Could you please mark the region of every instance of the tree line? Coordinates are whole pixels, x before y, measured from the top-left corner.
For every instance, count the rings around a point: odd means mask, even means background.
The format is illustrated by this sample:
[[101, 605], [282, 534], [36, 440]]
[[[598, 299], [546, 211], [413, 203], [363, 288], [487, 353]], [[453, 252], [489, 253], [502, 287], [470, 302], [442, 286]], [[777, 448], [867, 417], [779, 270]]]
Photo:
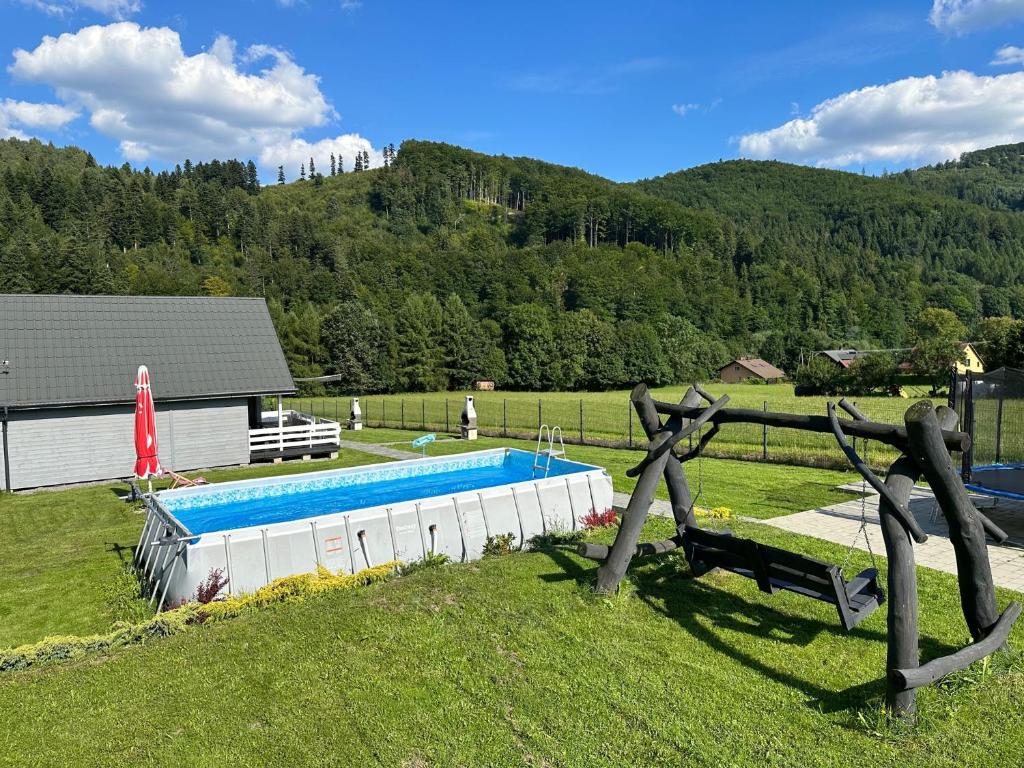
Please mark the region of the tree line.
[[755, 354], [793, 373], [808, 350], [847, 346], [864, 348], [908, 346], [922, 309], [950, 310], [971, 334], [986, 317], [1024, 317], [1024, 226], [1016, 213], [988, 209], [898, 182], [773, 163], [725, 162], [636, 184], [618, 184], [584, 172], [524, 158], [492, 157], [441, 144], [409, 141], [384, 153], [386, 163], [356, 174], [311, 163], [312, 182], [260, 185], [254, 164], [236, 161], [186, 162], [170, 171], [101, 166], [85, 151], [11, 139], [0, 142], [0, 279], [4, 291], [265, 296], [295, 376], [344, 373], [339, 392], [451, 388], [485, 377], [511, 388], [605, 389], [644, 380], [656, 384], [708, 377], [734, 355]]

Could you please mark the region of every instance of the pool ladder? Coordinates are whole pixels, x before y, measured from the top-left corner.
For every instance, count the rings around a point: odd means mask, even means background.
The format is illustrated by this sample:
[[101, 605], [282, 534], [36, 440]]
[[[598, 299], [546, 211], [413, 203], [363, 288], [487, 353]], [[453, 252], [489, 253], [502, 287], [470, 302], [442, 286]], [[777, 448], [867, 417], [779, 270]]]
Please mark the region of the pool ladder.
[[[557, 425], [550, 427], [543, 423], [539, 430], [533, 468], [535, 477], [538, 470], [543, 471], [543, 476], [547, 477], [550, 470], [551, 461], [552, 457], [559, 458], [565, 458], [565, 451], [561, 428]], [[547, 439], [547, 448], [542, 448], [545, 435]], [[555, 449], [555, 442], [556, 436], [559, 448]]]

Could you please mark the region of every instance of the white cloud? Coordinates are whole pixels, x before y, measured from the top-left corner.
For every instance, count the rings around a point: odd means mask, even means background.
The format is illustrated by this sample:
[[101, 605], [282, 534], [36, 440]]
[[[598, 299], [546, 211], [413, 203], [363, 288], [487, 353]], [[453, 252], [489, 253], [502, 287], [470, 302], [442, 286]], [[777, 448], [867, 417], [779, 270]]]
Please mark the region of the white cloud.
[[25, 139], [30, 138], [21, 128], [37, 128], [56, 129], [62, 127], [77, 117], [77, 112], [62, 105], [19, 101], [5, 98], [0, 104], [0, 139], [12, 138]]
[[683, 103], [673, 104], [671, 108], [674, 113], [682, 117], [695, 111], [698, 111], [705, 114], [714, 110], [721, 104], [722, 98], [716, 98], [707, 104], [695, 103]]
[[1024, 20], [1024, 0], [933, 0], [933, 4], [929, 17], [931, 24], [940, 30], [960, 35], [979, 29]]
[[34, 50], [16, 50], [9, 71], [19, 79], [51, 85], [66, 104], [89, 113], [91, 125], [100, 133], [118, 140], [124, 157], [137, 163], [154, 157], [167, 162], [229, 157], [268, 157], [289, 151], [303, 130], [328, 124], [337, 115], [319, 88], [319, 77], [304, 70], [287, 53], [267, 45], [253, 45], [237, 56], [235, 40], [220, 35], [205, 53], [185, 54], [178, 33], [168, 27], [144, 28], [129, 21], [102, 26], [91, 26], [55, 38], [47, 36]]
[[745, 157], [782, 159], [803, 163], [838, 167], [871, 162], [934, 162], [954, 158], [971, 149], [1024, 140], [1024, 71], [989, 77], [965, 71], [951, 71], [938, 76], [914, 77], [848, 92], [816, 105], [807, 118], [795, 118], [771, 130], [746, 134], [739, 139], [740, 152]]
[[25, 127], [55, 129], [60, 128], [75, 119], [79, 115], [76, 111], [63, 105], [17, 101], [10, 99], [5, 99], [0, 105], [0, 115], [4, 116], [9, 123], [14, 123]]
[[1020, 65], [1024, 63], [1024, 48], [1008, 45], [999, 49], [995, 52], [994, 57], [990, 64], [996, 66]]
[[329, 173], [331, 153], [343, 159], [343, 167], [346, 172], [353, 171], [356, 153], [366, 151], [370, 158], [370, 167], [382, 166], [383, 160], [381, 152], [373, 148], [370, 142], [358, 134], [347, 134], [312, 142], [297, 138], [285, 143], [268, 146], [260, 153], [259, 160], [261, 167], [276, 170], [278, 166], [283, 166], [288, 180], [298, 177], [301, 164], [308, 173], [310, 157], [314, 159], [317, 172], [324, 175]]
[[85, 9], [116, 19], [124, 19], [141, 10], [143, 4], [138, 0], [22, 0], [23, 3], [55, 16], [63, 16], [76, 10]]

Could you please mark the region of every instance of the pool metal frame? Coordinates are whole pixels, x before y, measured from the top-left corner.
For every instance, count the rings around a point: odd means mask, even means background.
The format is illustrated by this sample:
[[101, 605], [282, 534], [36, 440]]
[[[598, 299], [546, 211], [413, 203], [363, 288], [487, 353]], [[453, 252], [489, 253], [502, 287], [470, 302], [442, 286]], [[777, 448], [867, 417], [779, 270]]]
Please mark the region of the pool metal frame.
[[[424, 528], [423, 506], [430, 502], [440, 503], [450, 499], [458, 529], [459, 562], [472, 559], [467, 530], [466, 500], [473, 495], [479, 510], [485, 540], [495, 533], [485, 500], [485, 492], [510, 491], [515, 522], [519, 530], [519, 550], [524, 549], [528, 535], [547, 534], [549, 522], [542, 487], [564, 486], [572, 530], [577, 530], [588, 511], [612, 507], [612, 480], [603, 468], [578, 462], [568, 462], [581, 467], [579, 471], [551, 477], [539, 476], [536, 470], [532, 479], [387, 504], [313, 515], [304, 518], [193, 534], [162, 502], [160, 496], [169, 493], [207, 493], [232, 487], [261, 485], [267, 482], [300, 482], [322, 476], [366, 472], [379, 467], [391, 468], [430, 462], [444, 465], [445, 461], [502, 452], [506, 456], [515, 449], [500, 448], [450, 456], [423, 458], [267, 478], [243, 480], [146, 495], [147, 515], [135, 554], [134, 562], [158, 609], [164, 607], [181, 562], [187, 569], [190, 546], [215, 537], [223, 538], [223, 567], [228, 580], [228, 594], [235, 594], [235, 564], [232, 557], [231, 535], [260, 529], [263, 584], [286, 575], [309, 572], [311, 568], [276, 574], [271, 563], [271, 533], [307, 521], [315, 567], [328, 567], [321, 542], [320, 525], [327, 519], [342, 518], [349, 573], [358, 573], [357, 553], [368, 568], [376, 565], [365, 528], [353, 532], [352, 515], [383, 508], [389, 534], [392, 560], [401, 560], [393, 511], [396, 507], [414, 505], [422, 559], [437, 553], [439, 535], [444, 534], [438, 521]], [[540, 521], [539, 532], [524, 522], [523, 499], [526, 485], [532, 486]], [[573, 493], [573, 478], [585, 478], [589, 510], [581, 510]], [[188, 597], [179, 590], [171, 595], [174, 602]], [[297, 529], [280, 535], [295, 536]]]

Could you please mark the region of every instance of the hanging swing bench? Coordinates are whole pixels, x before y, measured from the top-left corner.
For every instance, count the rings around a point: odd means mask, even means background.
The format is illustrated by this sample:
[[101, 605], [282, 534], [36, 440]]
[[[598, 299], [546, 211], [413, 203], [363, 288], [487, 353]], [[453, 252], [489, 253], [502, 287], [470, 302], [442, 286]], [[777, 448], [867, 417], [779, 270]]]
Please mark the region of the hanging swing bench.
[[[1014, 601], [998, 613], [985, 538], [1002, 543], [1007, 535], [974, 507], [951, 463], [950, 452], [969, 448], [970, 436], [954, 430], [958, 417], [951, 408], [935, 408], [927, 401], [910, 406], [902, 426], [873, 422], [843, 399], [837, 405], [852, 418], [840, 421], [831, 402], [824, 417], [724, 407], [729, 397], [714, 398], [695, 384], [678, 404], [654, 401], [643, 383], [635, 388], [630, 398], [649, 441], [647, 455], [627, 475], [638, 479], [612, 546], [583, 542], [578, 553], [599, 562], [597, 590], [614, 593], [634, 557], [655, 556], [681, 548], [697, 578], [719, 568], [753, 580], [767, 594], [786, 591], [835, 605], [842, 627], [848, 631], [876, 611], [885, 600], [867, 531], [866, 502], [862, 496], [860, 524], [843, 567], [698, 525], [694, 509], [703, 492], [700, 457], [708, 444], [724, 424], [741, 423], [833, 434], [841, 450], [866, 483], [879, 494], [879, 522], [888, 557], [890, 600], [887, 621], [888, 639], [886, 699], [889, 710], [901, 716], [914, 716], [916, 689], [983, 658], [1003, 645], [1022, 610]], [[957, 554], [957, 571], [963, 613], [974, 642], [955, 652], [920, 664], [918, 643], [916, 577], [913, 545], [929, 538], [908, 508], [910, 491], [921, 476], [927, 480], [945, 516]], [[639, 543], [640, 534], [662, 475], [667, 484], [677, 534], [661, 541]], [[848, 441], [847, 436], [894, 446], [902, 455], [891, 465], [886, 482], [879, 479]], [[848, 581], [842, 573], [862, 534], [873, 565]], [[697, 492], [693, 496], [681, 464], [697, 458]], [[672, 448], [689, 437], [689, 450], [675, 452]]]
[[736, 537], [727, 531], [715, 532], [692, 526], [685, 526], [683, 535], [689, 564], [695, 576], [699, 577], [715, 569], [722, 569], [754, 580], [762, 592], [772, 594], [784, 590], [835, 605], [841, 626], [848, 632], [878, 608], [884, 600], [884, 594], [877, 582], [878, 572], [876, 568], [867, 568], [850, 581], [845, 581], [839, 566], [748, 539]]

